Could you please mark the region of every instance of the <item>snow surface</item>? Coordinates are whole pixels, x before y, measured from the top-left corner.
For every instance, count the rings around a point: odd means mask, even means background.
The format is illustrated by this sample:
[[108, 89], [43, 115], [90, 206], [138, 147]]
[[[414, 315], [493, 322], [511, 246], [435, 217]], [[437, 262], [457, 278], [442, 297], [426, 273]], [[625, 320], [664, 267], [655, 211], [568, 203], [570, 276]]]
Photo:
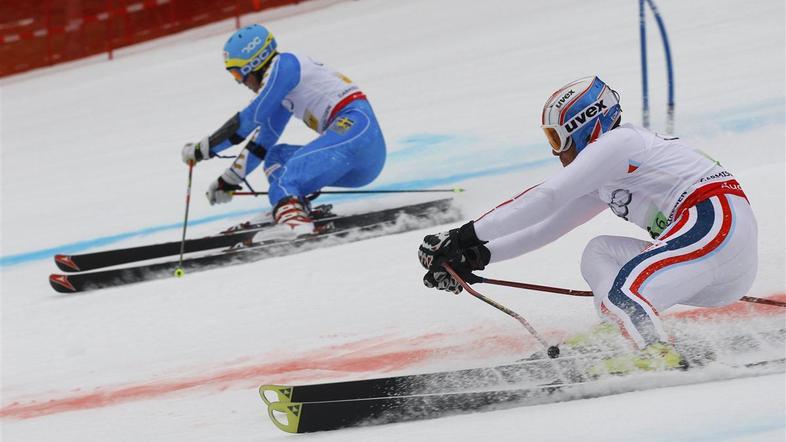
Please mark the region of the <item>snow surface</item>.
[[[228, 21], [118, 53], [111, 63], [97, 58], [2, 80], [2, 229], [0, 263], [2, 322], [2, 437], [4, 441], [162, 440], [283, 440], [289, 437], [270, 425], [255, 388], [262, 383], [324, 381], [503, 363], [537, 350], [537, 343], [512, 319], [470, 297], [438, 294], [423, 287], [415, 252], [423, 230], [167, 280], [70, 296], [56, 295], [47, 284], [52, 254], [180, 239], [186, 175], [178, 154], [183, 143], [209, 134], [251, 98], [222, 70], [220, 50], [233, 25]], [[389, 161], [375, 187], [464, 187], [470, 191], [456, 197], [467, 220], [558, 170], [539, 129], [540, 106], [553, 90], [576, 77], [597, 73], [620, 92], [626, 121], [642, 121], [637, 2], [631, 0], [528, 2], [496, 0], [316, 1], [243, 19], [245, 23], [261, 20], [273, 30], [282, 49], [310, 54], [354, 78], [371, 98], [389, 145]], [[718, 159], [740, 179], [760, 220], [760, 271], [751, 296], [786, 294], [784, 118], [786, 114], [784, 2], [775, 0], [748, 3], [725, 0], [657, 0], [669, 33], [675, 65], [678, 134]], [[635, 392], [593, 399], [305, 436], [310, 440], [786, 440], [786, 376], [778, 374]], [[645, 235], [606, 212], [547, 248], [489, 269], [488, 276], [584, 289], [577, 264], [584, 243], [595, 234]], [[586, 330], [597, 321], [589, 300], [482, 286], [482, 292], [521, 313], [551, 341]], [[217, 159], [196, 168], [189, 236], [211, 233], [268, 208], [262, 200], [237, 198], [230, 206], [210, 207], [201, 194], [228, 163]], [[648, 21], [652, 127], [665, 127], [665, 69], [654, 21]], [[408, 196], [382, 199], [334, 198], [336, 204], [379, 206], [426, 199]], [[743, 307], [747, 315], [763, 315], [763, 328], [785, 326], [783, 312]], [[313, 134], [294, 121], [282, 140], [305, 143]], [[728, 326], [748, 328], [747, 319], [731, 319]], [[251, 183], [265, 189], [259, 175]], [[785, 348], [769, 350], [783, 358]]]

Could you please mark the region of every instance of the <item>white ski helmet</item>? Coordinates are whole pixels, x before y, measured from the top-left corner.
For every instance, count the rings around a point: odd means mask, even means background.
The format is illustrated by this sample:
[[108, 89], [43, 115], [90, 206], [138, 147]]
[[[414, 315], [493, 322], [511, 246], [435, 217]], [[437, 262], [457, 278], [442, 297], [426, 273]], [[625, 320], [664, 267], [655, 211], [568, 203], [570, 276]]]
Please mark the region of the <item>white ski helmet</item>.
[[582, 150], [590, 143], [594, 141], [602, 134], [614, 128], [621, 118], [621, 108], [619, 104], [619, 95], [596, 76], [582, 78], [565, 85], [549, 97], [544, 106], [542, 116], [542, 127], [552, 148], [555, 153], [560, 153], [575, 145], [577, 152]]

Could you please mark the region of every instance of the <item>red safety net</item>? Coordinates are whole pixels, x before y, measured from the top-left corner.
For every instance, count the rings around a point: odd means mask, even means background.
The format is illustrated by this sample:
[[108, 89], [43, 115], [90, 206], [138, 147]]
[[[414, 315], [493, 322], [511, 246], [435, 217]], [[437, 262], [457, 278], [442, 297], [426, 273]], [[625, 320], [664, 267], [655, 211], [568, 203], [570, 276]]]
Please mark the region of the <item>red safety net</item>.
[[297, 3], [301, 0], [49, 0], [27, 2], [16, 0], [0, 0], [0, 77], [106, 52], [110, 58], [115, 49], [149, 40], [213, 22], [268, 8]]

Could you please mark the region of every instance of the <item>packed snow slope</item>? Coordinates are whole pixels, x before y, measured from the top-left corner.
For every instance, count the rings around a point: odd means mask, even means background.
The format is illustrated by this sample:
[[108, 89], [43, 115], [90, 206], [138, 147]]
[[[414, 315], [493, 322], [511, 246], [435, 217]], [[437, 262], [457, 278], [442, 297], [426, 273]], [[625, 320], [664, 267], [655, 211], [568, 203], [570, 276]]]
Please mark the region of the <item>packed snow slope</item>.
[[[54, 294], [46, 278], [55, 269], [50, 255], [180, 239], [187, 170], [180, 161], [180, 146], [211, 133], [252, 98], [223, 70], [221, 48], [233, 25], [229, 21], [121, 52], [113, 62], [98, 58], [6, 79], [2, 83], [2, 242], [0, 251], [2, 287], [2, 437], [4, 441], [160, 440], [253, 441], [287, 438], [269, 423], [255, 387], [270, 382], [312, 382], [483, 365], [516, 359], [537, 349], [537, 344], [514, 320], [471, 297], [439, 293], [423, 288], [415, 250], [423, 235], [448, 225], [172, 279], [71, 296]], [[464, 187], [469, 191], [455, 197], [467, 220], [559, 170], [539, 127], [541, 106], [554, 89], [578, 77], [597, 74], [621, 93], [625, 121], [642, 121], [637, 2], [630, 0], [529, 2], [510, 0], [315, 1], [244, 19], [244, 23], [262, 21], [276, 34], [281, 49], [312, 55], [355, 79], [371, 99], [390, 147], [387, 167], [373, 187]], [[759, 216], [760, 268], [751, 296], [785, 294], [785, 117], [784, 2], [775, 0], [748, 3], [728, 0], [657, 0], [669, 33], [675, 66], [677, 107], [676, 134], [713, 156], [737, 176]], [[786, 439], [786, 381], [782, 374], [638, 392], [595, 399], [308, 436], [310, 440], [780, 440]], [[583, 244], [597, 234], [646, 235], [607, 212], [550, 246], [488, 269], [488, 276], [584, 289], [578, 266]], [[552, 342], [587, 329], [597, 321], [590, 300], [483, 286], [482, 292], [521, 313]], [[196, 167], [188, 236], [208, 234], [269, 209], [264, 200], [238, 197], [230, 205], [211, 207], [201, 195], [229, 162], [215, 159]], [[666, 74], [659, 37], [653, 20], [648, 21], [652, 127], [665, 128]], [[784, 312], [737, 306], [729, 326], [747, 329], [784, 327]], [[426, 199], [409, 197], [333, 199], [337, 206], [376, 207]], [[281, 141], [302, 144], [314, 135], [294, 120]], [[267, 186], [260, 174], [251, 180], [258, 190]], [[783, 358], [784, 348], [769, 352]]]

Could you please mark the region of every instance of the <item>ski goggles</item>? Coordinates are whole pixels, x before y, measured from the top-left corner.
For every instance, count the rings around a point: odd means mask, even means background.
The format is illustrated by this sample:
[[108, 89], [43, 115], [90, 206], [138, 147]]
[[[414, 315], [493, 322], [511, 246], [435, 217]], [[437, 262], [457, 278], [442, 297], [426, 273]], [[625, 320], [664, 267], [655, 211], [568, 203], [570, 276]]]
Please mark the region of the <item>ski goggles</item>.
[[558, 154], [565, 151], [571, 147], [570, 138], [572, 133], [575, 133], [588, 124], [596, 121], [602, 115], [609, 111], [610, 106], [604, 103], [607, 101], [613, 101], [612, 107], [618, 103], [616, 92], [612, 91], [613, 93], [610, 99], [602, 94], [597, 100], [591, 103], [563, 124], [544, 124], [541, 126], [545, 133], [554, 153]]
[[559, 125], [542, 125], [542, 128], [551, 147], [554, 154], [559, 154], [569, 149], [570, 145], [569, 136], [563, 126]]
[[241, 84], [245, 82], [245, 77], [241, 71], [240, 68], [228, 68], [229, 73], [233, 76], [237, 83]]
[[251, 72], [263, 69], [269, 63], [271, 54], [275, 52], [268, 52], [251, 60], [248, 64], [241, 67], [227, 67], [227, 69], [237, 82], [242, 84]]

